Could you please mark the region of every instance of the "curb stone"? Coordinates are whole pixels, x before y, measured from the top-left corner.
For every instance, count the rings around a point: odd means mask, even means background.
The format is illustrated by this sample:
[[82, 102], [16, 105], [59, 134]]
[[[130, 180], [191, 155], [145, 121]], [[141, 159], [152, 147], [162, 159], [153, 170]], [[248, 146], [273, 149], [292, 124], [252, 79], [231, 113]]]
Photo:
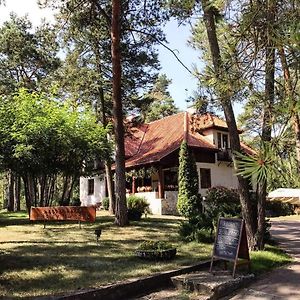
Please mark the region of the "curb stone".
[[95, 299], [100, 300], [123, 300], [143, 295], [165, 288], [172, 286], [171, 277], [177, 276], [183, 274], [202, 270], [208, 268], [210, 265], [210, 260], [207, 260], [195, 265], [181, 268], [176, 270], [168, 271], [156, 274], [155, 275], [137, 279], [126, 280], [126, 282], [119, 283], [106, 286], [94, 289], [89, 289], [78, 292], [75, 292], [67, 294], [54, 296], [45, 296], [36, 298], [34, 299], [41, 300], [91, 300]]

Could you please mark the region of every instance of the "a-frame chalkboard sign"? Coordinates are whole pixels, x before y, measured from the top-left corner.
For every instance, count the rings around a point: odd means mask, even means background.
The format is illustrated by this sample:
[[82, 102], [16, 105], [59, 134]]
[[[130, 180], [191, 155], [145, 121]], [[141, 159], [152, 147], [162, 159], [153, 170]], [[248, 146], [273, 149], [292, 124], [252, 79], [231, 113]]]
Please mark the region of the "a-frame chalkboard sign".
[[233, 270], [233, 277], [235, 277], [236, 267], [241, 264], [248, 264], [248, 269], [250, 272], [250, 260], [249, 251], [246, 233], [245, 227], [245, 223], [243, 219], [231, 218], [219, 218], [215, 240], [211, 262], [210, 269], [210, 273], [212, 270], [214, 259], [220, 259], [225, 261], [230, 261], [234, 263]]

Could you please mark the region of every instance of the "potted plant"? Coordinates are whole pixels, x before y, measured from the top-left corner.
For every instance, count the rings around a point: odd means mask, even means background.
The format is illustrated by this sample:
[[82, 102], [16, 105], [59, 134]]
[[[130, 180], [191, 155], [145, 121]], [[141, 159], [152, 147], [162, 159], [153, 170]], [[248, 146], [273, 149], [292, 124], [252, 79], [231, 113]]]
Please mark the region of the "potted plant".
[[143, 259], [168, 260], [173, 259], [176, 255], [177, 249], [170, 244], [166, 242], [162, 241], [144, 241], [144, 242], [140, 244], [135, 253], [139, 257]]
[[135, 195], [130, 195], [127, 199], [128, 215], [128, 219], [132, 221], [138, 221], [140, 220], [143, 213], [147, 213], [149, 209], [149, 205], [146, 200], [142, 197], [139, 197]]

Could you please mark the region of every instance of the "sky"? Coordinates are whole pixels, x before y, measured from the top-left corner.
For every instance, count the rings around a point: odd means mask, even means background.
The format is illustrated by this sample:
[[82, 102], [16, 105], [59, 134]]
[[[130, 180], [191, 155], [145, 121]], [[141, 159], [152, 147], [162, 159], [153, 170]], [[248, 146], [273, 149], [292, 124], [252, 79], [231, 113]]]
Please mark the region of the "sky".
[[[162, 68], [160, 72], [166, 74], [168, 78], [172, 80], [172, 82], [169, 88], [170, 93], [174, 100], [176, 105], [182, 110], [187, 109], [187, 104], [185, 100], [191, 95], [193, 90], [196, 90], [197, 86], [197, 81], [176, 59], [173, 54], [161, 45], [159, 48], [159, 60], [160, 58]], [[173, 50], [184, 64], [190, 69], [194, 63], [195, 65], [199, 60], [197, 51], [187, 46], [187, 41], [190, 36], [189, 28], [181, 26], [178, 28], [176, 21], [172, 21], [164, 28], [169, 42], [167, 46]], [[37, 0], [6, 0], [6, 4], [1, 6], [0, 13], [0, 25], [6, 20], [9, 19], [9, 14], [13, 11], [19, 16], [28, 15], [34, 26], [38, 26], [43, 18], [51, 22], [54, 22], [53, 11], [50, 9], [38, 9]]]

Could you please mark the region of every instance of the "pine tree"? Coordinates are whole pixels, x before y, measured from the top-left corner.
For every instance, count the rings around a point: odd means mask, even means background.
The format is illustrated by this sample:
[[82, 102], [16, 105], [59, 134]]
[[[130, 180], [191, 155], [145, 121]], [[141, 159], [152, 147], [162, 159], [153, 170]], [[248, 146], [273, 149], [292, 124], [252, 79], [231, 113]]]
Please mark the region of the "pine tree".
[[180, 148], [179, 157], [179, 176], [178, 180], [179, 184], [179, 190], [177, 206], [178, 212], [185, 217], [190, 218], [196, 215], [199, 211], [199, 203], [198, 199], [199, 183], [198, 176], [195, 159], [193, 155], [188, 148], [186, 141], [183, 141]]

